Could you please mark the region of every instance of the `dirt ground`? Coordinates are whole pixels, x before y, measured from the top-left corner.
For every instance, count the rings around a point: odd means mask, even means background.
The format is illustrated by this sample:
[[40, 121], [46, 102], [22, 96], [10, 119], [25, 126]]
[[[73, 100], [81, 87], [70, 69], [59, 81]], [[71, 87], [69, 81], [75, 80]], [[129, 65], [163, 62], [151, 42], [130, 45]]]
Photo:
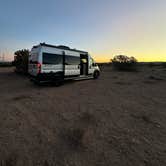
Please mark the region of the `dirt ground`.
[[113, 71], [110, 66], [103, 66], [99, 80], [92, 80], [69, 82], [62, 86], [58, 87], [48, 85], [44, 86], [38, 86], [31, 83], [27, 77], [18, 75], [13, 72], [13, 68], [0, 68], [0, 166], [61, 166], [156, 166], [166, 166], [166, 68], [160, 67], [152, 67], [144, 66], [140, 67], [138, 72], [123, 72]]

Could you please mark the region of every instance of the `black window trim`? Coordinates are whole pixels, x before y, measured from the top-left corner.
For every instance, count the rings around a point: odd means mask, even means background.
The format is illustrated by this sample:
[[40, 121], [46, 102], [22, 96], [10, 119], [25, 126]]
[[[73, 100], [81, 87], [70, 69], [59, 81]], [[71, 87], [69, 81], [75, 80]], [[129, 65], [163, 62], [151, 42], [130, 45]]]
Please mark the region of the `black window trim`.
[[[80, 65], [80, 56], [69, 55], [65, 55], [65, 65]], [[67, 61], [69, 57], [71, 57], [75, 59], [79, 59], [76, 61], [79, 63], [67, 63]], [[71, 59], [70, 58], [70, 60], [71, 60]]]
[[[43, 52], [42, 55], [42, 64], [47, 65], [56, 65], [63, 64], [63, 55], [62, 54], [58, 54], [52, 53]], [[45, 63], [44, 60], [44, 55], [58, 56], [61, 57], [60, 60], [61, 63]]]

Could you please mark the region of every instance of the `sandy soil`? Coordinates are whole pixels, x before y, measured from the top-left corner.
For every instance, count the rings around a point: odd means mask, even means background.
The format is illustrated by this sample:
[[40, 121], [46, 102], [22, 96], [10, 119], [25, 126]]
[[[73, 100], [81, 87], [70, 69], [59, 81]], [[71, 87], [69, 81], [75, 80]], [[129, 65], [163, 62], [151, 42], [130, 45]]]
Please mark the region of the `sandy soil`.
[[29, 166], [33, 165], [50, 166], [108, 166], [112, 165], [121, 166], [166, 166], [166, 69], [159, 67], [140, 67], [139, 72], [121, 72], [113, 71], [110, 66], [103, 66], [101, 76], [99, 80], [92, 80], [69, 82], [60, 87], [50, 86], [37, 86], [32, 84], [27, 77], [18, 75], [13, 72], [13, 68], [0, 68], [0, 165], [5, 166]]

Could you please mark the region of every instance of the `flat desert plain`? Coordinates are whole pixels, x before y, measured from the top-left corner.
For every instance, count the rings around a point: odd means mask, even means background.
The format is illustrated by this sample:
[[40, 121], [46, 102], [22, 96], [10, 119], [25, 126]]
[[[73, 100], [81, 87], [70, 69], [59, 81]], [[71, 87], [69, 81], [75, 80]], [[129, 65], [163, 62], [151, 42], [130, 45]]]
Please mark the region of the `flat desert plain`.
[[101, 77], [97, 80], [91, 80], [66, 82], [63, 86], [57, 87], [51, 85], [39, 86], [35, 85], [25, 76], [21, 76], [13, 72], [14, 68], [0, 68], [0, 165], [3, 166], [91, 166], [166, 166], [166, 68], [159, 66], [139, 66], [138, 72], [123, 72], [115, 71], [108, 65], [101, 66]]

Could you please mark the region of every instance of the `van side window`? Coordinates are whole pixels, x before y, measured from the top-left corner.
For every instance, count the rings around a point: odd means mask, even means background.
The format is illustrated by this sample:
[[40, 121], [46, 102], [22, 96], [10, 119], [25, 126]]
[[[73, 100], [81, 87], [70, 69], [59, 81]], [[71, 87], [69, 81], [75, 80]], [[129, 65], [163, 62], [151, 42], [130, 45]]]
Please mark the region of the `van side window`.
[[94, 60], [91, 58], [90, 59], [90, 66], [95, 66], [96, 65]]
[[43, 53], [43, 64], [55, 64], [53, 65], [58, 64], [62, 64], [63, 62], [63, 56], [62, 55], [54, 54], [47, 53]]
[[80, 63], [80, 57], [73, 56], [65, 55], [65, 65], [79, 65]]

